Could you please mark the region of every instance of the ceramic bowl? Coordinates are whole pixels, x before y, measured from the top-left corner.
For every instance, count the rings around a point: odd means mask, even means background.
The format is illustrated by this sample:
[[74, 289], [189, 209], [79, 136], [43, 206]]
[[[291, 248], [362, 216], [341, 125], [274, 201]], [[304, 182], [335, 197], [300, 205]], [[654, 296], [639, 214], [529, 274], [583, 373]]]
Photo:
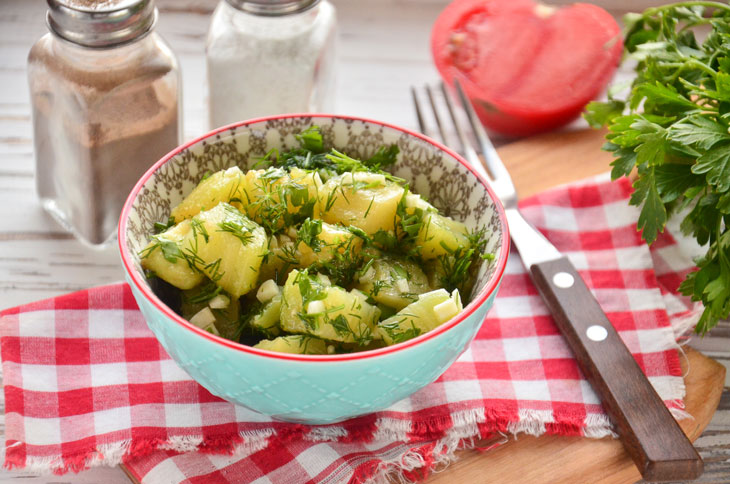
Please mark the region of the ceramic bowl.
[[[479, 178], [455, 152], [422, 135], [384, 123], [351, 117], [326, 115], [284, 115], [243, 122], [216, 130], [175, 150], [156, 163], [140, 180], [131, 193], [122, 211], [119, 227], [119, 246], [126, 276], [141, 311], [151, 329], [170, 356], [198, 382], [216, 396], [281, 420], [314, 424], [334, 422], [384, 409], [437, 379], [459, 356], [474, 338], [495, 298], [508, 256], [509, 242], [504, 211], [484, 180]], [[486, 226], [490, 232], [487, 250], [495, 254], [494, 260], [481, 262], [474, 291], [462, 296], [468, 303], [460, 314], [434, 330], [397, 345], [359, 353], [331, 355], [293, 355], [260, 350], [215, 336], [187, 322], [166, 305], [152, 290], [140, 265], [139, 253], [145, 246], [156, 222], [167, 220], [171, 209], [191, 191], [205, 174], [237, 165], [245, 170], [272, 148], [283, 150], [298, 146], [295, 135], [311, 125], [320, 126], [326, 144], [355, 157], [368, 158], [383, 144], [397, 143], [401, 151], [392, 173], [409, 181], [410, 187], [448, 215], [464, 222], [470, 228]]]

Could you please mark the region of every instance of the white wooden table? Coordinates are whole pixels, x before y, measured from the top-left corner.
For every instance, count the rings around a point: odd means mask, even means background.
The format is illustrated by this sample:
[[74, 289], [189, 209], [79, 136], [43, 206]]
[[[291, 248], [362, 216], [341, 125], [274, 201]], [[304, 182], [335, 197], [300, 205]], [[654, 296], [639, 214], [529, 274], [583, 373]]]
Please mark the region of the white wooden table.
[[[33, 42], [47, 31], [44, 22], [46, 6], [43, 0], [0, 0], [0, 309], [89, 287], [121, 280], [122, 273], [116, 248], [90, 252], [68, 235], [41, 208], [36, 199], [29, 98], [25, 71], [27, 54]], [[335, 112], [373, 118], [416, 129], [408, 88], [439, 79], [430, 59], [429, 28], [448, 0], [332, 0], [337, 9], [339, 24], [337, 107]], [[161, 16], [156, 30], [163, 35], [178, 55], [183, 73], [184, 136], [187, 140], [200, 135], [208, 130], [204, 51], [205, 32], [216, 0], [157, 0]], [[713, 421], [696, 444], [706, 461], [706, 473], [699, 482], [708, 483], [730, 482], [730, 382], [726, 382], [722, 401]], [[51, 483], [129, 483], [120, 469], [102, 468], [70, 476], [32, 476], [20, 473], [0, 471], [0, 482]], [[691, 344], [730, 367], [730, 326], [723, 325], [709, 337]], [[624, 8], [632, 2], [604, 0]]]

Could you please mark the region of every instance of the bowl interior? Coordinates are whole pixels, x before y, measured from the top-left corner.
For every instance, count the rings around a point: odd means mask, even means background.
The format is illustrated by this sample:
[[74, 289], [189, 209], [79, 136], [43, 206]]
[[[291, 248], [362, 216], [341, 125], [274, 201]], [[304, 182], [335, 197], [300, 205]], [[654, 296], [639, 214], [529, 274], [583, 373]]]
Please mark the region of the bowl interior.
[[166, 221], [171, 211], [198, 183], [204, 175], [237, 165], [244, 171], [251, 168], [256, 161], [272, 149], [283, 151], [300, 146], [294, 135], [313, 125], [321, 127], [326, 147], [333, 147], [355, 158], [369, 158], [383, 145], [396, 143], [400, 150], [397, 163], [389, 171], [409, 182], [411, 190], [423, 196], [445, 214], [465, 223], [470, 230], [487, 226], [488, 234], [487, 251], [495, 255], [494, 261], [480, 261], [476, 283], [470, 295], [461, 295], [465, 302], [474, 300], [485, 289], [506, 256], [507, 248], [503, 242], [502, 223], [494, 201], [483, 184], [451, 151], [419, 135], [396, 127], [356, 118], [312, 115], [308, 116], [283, 116], [244, 123], [218, 130], [175, 151], [159, 162], [146, 174], [128, 202], [127, 217], [121, 221], [122, 241], [140, 279], [145, 280], [138, 253], [147, 245], [149, 236], [154, 233], [154, 223]]

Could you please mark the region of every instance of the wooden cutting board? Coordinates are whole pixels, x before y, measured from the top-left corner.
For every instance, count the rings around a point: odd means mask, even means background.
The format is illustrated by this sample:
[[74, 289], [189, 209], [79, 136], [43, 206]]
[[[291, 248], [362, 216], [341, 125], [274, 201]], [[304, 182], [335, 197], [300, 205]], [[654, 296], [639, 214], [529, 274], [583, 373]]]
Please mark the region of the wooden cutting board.
[[[467, 483], [471, 484], [558, 483], [572, 484], [577, 483], [626, 484], [642, 479], [639, 472], [619, 441], [611, 438], [595, 439], [572, 437], [543, 436], [538, 437], [520, 436], [488, 452], [466, 451], [458, 452], [459, 460], [441, 472], [434, 474], [424, 482], [431, 484]], [[562, 133], [553, 133], [507, 144], [497, 149], [511, 174], [520, 197], [526, 197], [551, 187], [608, 171], [612, 156], [600, 150], [605, 132], [590, 130], [582, 130]], [[693, 442], [698, 437], [710, 421], [720, 401], [726, 371], [722, 365], [688, 347], [682, 360], [687, 394], [685, 398], [686, 411], [695, 418], [680, 421], [681, 427]], [[486, 441], [480, 444], [487, 447], [491, 442]]]
[[[538, 437], [521, 436], [516, 439], [512, 436], [509, 442], [487, 452], [468, 450], [458, 452], [459, 460], [426, 480], [426, 484], [501, 484], [530, 483], [573, 484], [577, 483], [624, 484], [637, 482], [642, 477], [618, 440], [607, 438], [597, 440], [584, 438], [547, 436]], [[525, 197], [554, 186], [608, 171], [612, 159], [609, 153], [600, 151], [604, 132], [589, 130], [562, 133], [554, 133], [504, 145], [498, 150], [511, 173], [520, 196]], [[680, 421], [682, 428], [693, 441], [700, 435], [711, 419], [720, 401], [726, 369], [720, 364], [687, 347], [686, 357], [682, 358], [687, 394], [685, 399], [686, 409], [694, 418]], [[484, 441], [480, 445], [487, 446], [494, 442]], [[139, 482], [127, 472], [132, 482]]]

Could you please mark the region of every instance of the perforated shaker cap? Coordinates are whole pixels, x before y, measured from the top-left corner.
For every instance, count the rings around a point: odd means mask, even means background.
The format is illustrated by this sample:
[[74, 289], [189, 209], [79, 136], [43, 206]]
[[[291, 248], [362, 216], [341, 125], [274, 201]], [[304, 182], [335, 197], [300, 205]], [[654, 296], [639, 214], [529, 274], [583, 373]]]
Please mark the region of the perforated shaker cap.
[[231, 5], [237, 9], [251, 14], [267, 16], [277, 16], [293, 14], [302, 12], [316, 5], [321, 0], [225, 0]]
[[49, 8], [47, 15], [47, 23], [50, 30], [63, 39], [83, 46], [100, 48], [109, 47], [129, 42], [146, 34], [152, 30], [157, 18], [157, 11], [153, 0], [47, 0]]

